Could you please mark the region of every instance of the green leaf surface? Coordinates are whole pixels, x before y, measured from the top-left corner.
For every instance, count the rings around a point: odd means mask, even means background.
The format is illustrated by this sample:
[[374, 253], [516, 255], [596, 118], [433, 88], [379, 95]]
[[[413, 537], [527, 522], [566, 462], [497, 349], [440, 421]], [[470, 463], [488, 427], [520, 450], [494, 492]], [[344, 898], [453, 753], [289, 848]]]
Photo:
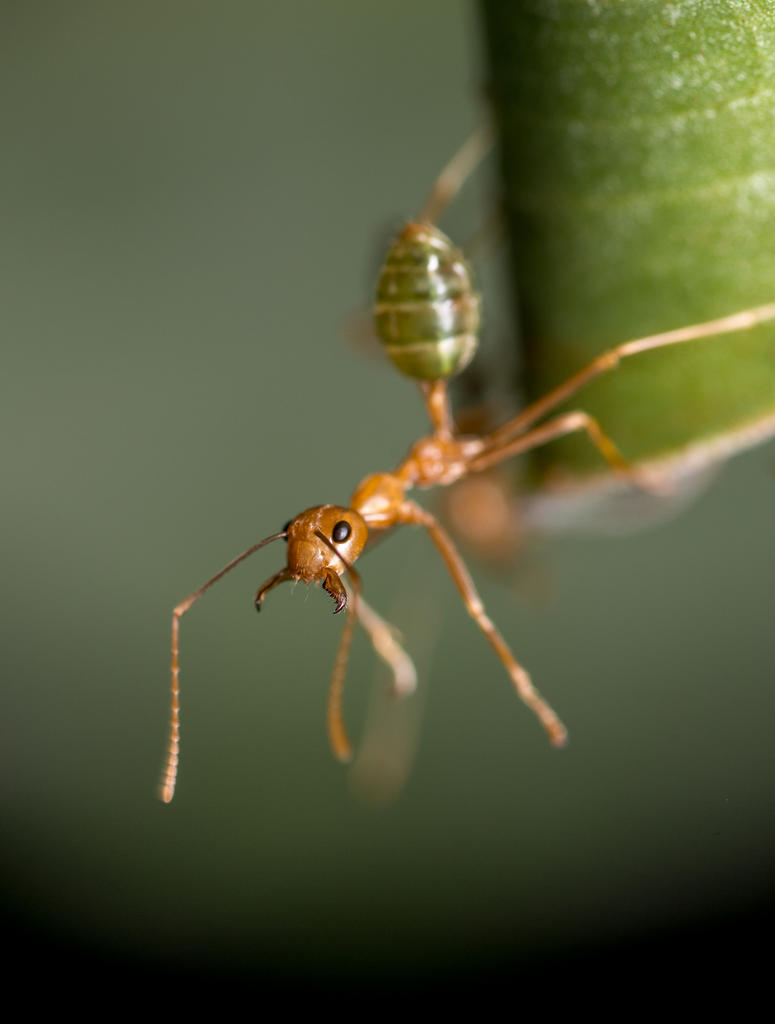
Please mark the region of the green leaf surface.
[[[689, 0], [667, 4], [630, 0], [601, 3], [584, 0], [482, 0], [491, 73], [490, 89], [498, 122], [516, 286], [526, 359], [524, 387], [533, 399], [583, 366], [602, 350], [629, 339], [705, 321], [775, 300], [775, 4], [758, 0]], [[588, 385], [569, 404], [592, 413], [631, 461], [673, 456], [721, 439], [746, 443], [775, 429], [775, 325], [767, 324], [742, 332], [634, 357], [613, 373]], [[549, 446], [540, 456], [576, 471], [600, 470], [603, 461], [587, 440], [573, 438]]]

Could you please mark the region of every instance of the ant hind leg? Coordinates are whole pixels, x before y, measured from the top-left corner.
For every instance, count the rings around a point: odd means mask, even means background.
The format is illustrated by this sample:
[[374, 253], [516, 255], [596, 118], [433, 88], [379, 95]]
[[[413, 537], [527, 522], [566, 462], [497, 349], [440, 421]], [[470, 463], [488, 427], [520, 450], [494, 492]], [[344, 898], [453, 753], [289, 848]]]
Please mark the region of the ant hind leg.
[[489, 125], [482, 125], [470, 135], [437, 177], [421, 210], [418, 219], [421, 223], [436, 224], [445, 209], [458, 193], [464, 183], [492, 148], [493, 138]]

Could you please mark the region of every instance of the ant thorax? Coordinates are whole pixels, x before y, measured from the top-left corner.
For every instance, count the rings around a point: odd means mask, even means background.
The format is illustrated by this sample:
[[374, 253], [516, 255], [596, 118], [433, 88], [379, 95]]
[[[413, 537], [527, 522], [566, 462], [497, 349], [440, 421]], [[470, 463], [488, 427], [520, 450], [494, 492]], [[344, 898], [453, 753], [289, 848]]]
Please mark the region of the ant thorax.
[[481, 445], [478, 439], [445, 437], [437, 434], [419, 439], [412, 447], [406, 459], [396, 471], [400, 478], [408, 481], [409, 485], [421, 488], [450, 485], [468, 473], [470, 458], [480, 451]]

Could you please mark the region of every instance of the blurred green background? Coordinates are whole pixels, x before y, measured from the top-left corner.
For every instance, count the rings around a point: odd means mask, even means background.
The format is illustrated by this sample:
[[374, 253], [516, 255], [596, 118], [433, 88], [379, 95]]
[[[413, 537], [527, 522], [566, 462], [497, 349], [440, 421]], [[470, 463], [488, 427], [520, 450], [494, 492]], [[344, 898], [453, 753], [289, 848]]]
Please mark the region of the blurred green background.
[[[368, 304], [385, 235], [416, 211], [437, 171], [479, 120], [484, 94], [483, 48], [475, 9], [465, 3], [156, 3], [4, 6], [0, 11], [3, 374], [3, 492], [2, 881], [5, 910], [29, 943], [108, 954], [112, 961], [325, 980], [513, 969], [686, 928], [718, 925], [772, 899], [775, 826], [772, 738], [773, 449], [764, 448], [736, 460], [698, 503], [666, 525], [628, 538], [549, 538], [533, 555], [532, 583], [475, 569], [488, 610], [572, 731], [568, 749], [554, 752], [464, 612], [425, 539], [406, 532], [381, 545], [361, 564], [367, 597], [417, 641], [427, 690], [416, 764], [401, 796], [383, 807], [360, 799], [329, 752], [324, 726], [325, 693], [340, 627], [324, 594], [281, 587], [255, 617], [254, 591], [283, 561], [282, 545], [267, 548], [225, 580], [184, 619], [182, 630], [182, 761], [178, 795], [169, 807], [155, 799], [167, 728], [171, 607], [232, 557], [312, 503], [344, 502], [365, 473], [393, 467], [425, 424], [413, 386], [347, 341], [348, 315]], [[372, 654], [360, 635], [349, 670], [346, 713], [357, 741], [375, 671]], [[493, 210], [492, 171], [484, 170], [443, 223], [458, 238]], [[485, 350], [502, 338], [507, 309], [488, 311]]]

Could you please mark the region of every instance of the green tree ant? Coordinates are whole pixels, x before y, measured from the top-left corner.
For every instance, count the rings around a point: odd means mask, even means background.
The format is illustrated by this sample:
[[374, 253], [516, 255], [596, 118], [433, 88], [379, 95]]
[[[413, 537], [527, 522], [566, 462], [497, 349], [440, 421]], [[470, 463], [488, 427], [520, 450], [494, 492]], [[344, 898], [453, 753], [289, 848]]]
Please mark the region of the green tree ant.
[[651, 350], [746, 329], [775, 318], [775, 303], [742, 311], [723, 318], [629, 341], [606, 351], [569, 378], [498, 427], [480, 435], [463, 435], [457, 431], [446, 382], [466, 367], [476, 353], [481, 302], [465, 257], [434, 224], [491, 145], [483, 132], [470, 138], [437, 179], [416, 222], [407, 223], [389, 250], [378, 282], [375, 312], [377, 335], [397, 369], [418, 382], [432, 431], [417, 441], [394, 471], [373, 473], [358, 484], [347, 506], [325, 505], [304, 510], [277, 532], [248, 548], [175, 607], [172, 620], [171, 665], [171, 726], [160, 797], [167, 803], [174, 797], [179, 761], [180, 725], [179, 682], [179, 628], [181, 618], [204, 593], [234, 567], [267, 544], [283, 538], [287, 543], [286, 565], [261, 585], [254, 599], [258, 611], [271, 589], [286, 581], [319, 582], [335, 603], [334, 614], [348, 610], [329, 689], [327, 720], [330, 743], [337, 758], [348, 761], [352, 753], [342, 717], [342, 688], [355, 621], [361, 621], [378, 655], [391, 667], [397, 693], [410, 693], [416, 681], [412, 662], [397, 642], [393, 629], [364, 602], [360, 577], [353, 565], [372, 536], [405, 524], [426, 528], [473, 620], [496, 653], [523, 702], [534, 712], [555, 747], [565, 745], [567, 728], [536, 688], [489, 617], [468, 571], [449, 534], [435, 517], [406, 495], [413, 488], [444, 487], [566, 435], [583, 431], [613, 472], [633, 487], [660, 492], [664, 485], [640, 467], [630, 465], [595, 419], [581, 409], [546, 418], [592, 379], [615, 369], [623, 359]]

